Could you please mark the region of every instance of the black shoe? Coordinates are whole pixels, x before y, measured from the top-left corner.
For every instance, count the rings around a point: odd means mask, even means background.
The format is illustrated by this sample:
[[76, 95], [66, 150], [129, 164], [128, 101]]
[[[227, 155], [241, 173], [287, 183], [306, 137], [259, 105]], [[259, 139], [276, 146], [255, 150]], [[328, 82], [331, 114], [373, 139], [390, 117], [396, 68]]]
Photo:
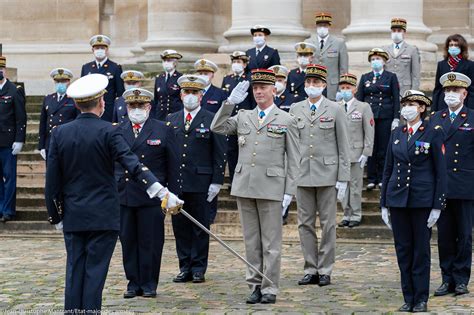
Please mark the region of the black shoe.
[[247, 299], [246, 302], [248, 304], [253, 304], [260, 303], [262, 299], [262, 296], [260, 288], [261, 287], [257, 287]]
[[10, 221], [11, 221], [15, 218], [13, 216], [7, 215], [3, 215], [1, 219], [0, 220], [5, 223], [5, 222]]
[[283, 218], [282, 225], [284, 226], [288, 224], [287, 218]]
[[400, 307], [398, 311], [401, 312], [412, 312], [413, 306], [412, 308], [412, 304], [408, 303], [406, 303], [404, 304]]
[[331, 285], [331, 279], [329, 275], [320, 275], [319, 278], [319, 282], [318, 284], [320, 287], [329, 285], [330, 283]]
[[127, 299], [131, 298], [135, 298], [137, 295], [137, 291], [135, 290], [128, 290], [123, 294], [123, 298]]
[[427, 302], [421, 302], [417, 303], [413, 308], [412, 311], [413, 313], [420, 312], [427, 312]]
[[455, 295], [461, 295], [469, 293], [469, 291], [466, 284], [458, 284], [457, 286], [456, 284], [455, 291]]
[[444, 296], [454, 292], [454, 290], [453, 286], [446, 282], [443, 282], [440, 287], [437, 288], [434, 293], [434, 296]]
[[195, 283], [201, 283], [205, 282], [205, 277], [203, 273], [201, 272], [197, 272], [193, 274], [192, 278], [192, 282]]
[[310, 274], [306, 274], [302, 279], [298, 281], [298, 285], [303, 285], [318, 284], [319, 282], [319, 276], [318, 274], [314, 275]]
[[173, 282], [178, 283], [183, 283], [188, 282], [193, 280], [192, 274], [189, 272], [180, 272], [173, 280]]
[[360, 225], [360, 222], [358, 221], [350, 221], [348, 227], [351, 228], [355, 227]]
[[276, 300], [276, 295], [272, 294], [263, 294], [261, 301], [262, 304], [275, 304]]
[[156, 297], [157, 294], [155, 290], [151, 291], [144, 291], [142, 296], [145, 298], [152, 298]]
[[344, 227], [349, 226], [349, 223], [351, 223], [347, 220], [342, 220], [338, 225], [338, 227]]

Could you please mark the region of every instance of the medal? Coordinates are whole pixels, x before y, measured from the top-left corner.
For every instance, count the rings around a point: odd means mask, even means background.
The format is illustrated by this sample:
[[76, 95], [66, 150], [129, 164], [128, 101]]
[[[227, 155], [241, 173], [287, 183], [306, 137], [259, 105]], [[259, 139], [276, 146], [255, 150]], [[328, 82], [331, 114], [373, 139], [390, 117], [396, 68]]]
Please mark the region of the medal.
[[428, 143], [424, 143], [425, 153], [426, 154], [428, 154], [428, 150], [430, 146], [430, 144]]

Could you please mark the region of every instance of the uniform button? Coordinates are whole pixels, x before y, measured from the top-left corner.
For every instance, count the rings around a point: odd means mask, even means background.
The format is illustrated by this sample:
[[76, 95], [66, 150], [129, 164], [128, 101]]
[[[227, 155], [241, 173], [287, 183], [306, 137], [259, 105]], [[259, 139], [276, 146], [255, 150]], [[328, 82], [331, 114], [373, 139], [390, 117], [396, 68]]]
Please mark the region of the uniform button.
[[128, 174], [128, 170], [125, 170], [125, 174]]
[[144, 158], [146, 156], [142, 155], [141, 158]]
[[314, 124], [310, 124], [311, 127], [314, 127]]
[[257, 131], [256, 134], [259, 135], [260, 133], [260, 131]]
[[411, 163], [408, 163], [408, 166], [411, 166]]
[[256, 154], [257, 153], [253, 152], [253, 156], [256, 156]]
[[255, 145], [258, 145], [258, 142], [256, 140]]
[[185, 167], [185, 164], [182, 164], [182, 167]]
[[458, 155], [458, 152], [456, 150], [455, 155]]
[[182, 154], [183, 157], [186, 157], [186, 154]]
[[380, 97], [380, 101], [381, 100], [384, 98]]
[[142, 180], [144, 184], [147, 184], [147, 181], [144, 179]]
[[408, 180], [410, 180], [410, 177], [405, 178]]
[[400, 177], [397, 177], [397, 180], [400, 180]]
[[409, 183], [407, 183], [406, 186], [409, 187]]
[[382, 92], [378, 93], [381, 94], [382, 94]]
[[186, 133], [185, 135], [186, 139], [188, 136]]
[[400, 187], [400, 184], [397, 184], [397, 187]]
[[382, 103], [379, 103], [379, 106], [382, 106]]
[[310, 134], [310, 137], [313, 137], [313, 134]]
[[253, 163], [250, 165], [253, 167], [256, 165]]
[[397, 166], [400, 166], [400, 163], [397, 163]]
[[313, 145], [308, 146], [311, 148], [313, 148]]
[[456, 172], [457, 172], [457, 168], [454, 168], [453, 171]]
[[184, 144], [184, 147], [187, 147], [187, 144]]
[[310, 155], [310, 158], [313, 158], [313, 155]]
[[397, 170], [398, 173], [400, 173], [400, 170]]
[[458, 163], [458, 160], [454, 160], [454, 163]]
[[411, 173], [411, 170], [406, 171], [409, 173]]
[[128, 182], [129, 180], [129, 178], [124, 179]]
[[52, 117], [53, 117], [53, 114], [49, 115]]
[[459, 144], [455, 144], [456, 147], [459, 147]]

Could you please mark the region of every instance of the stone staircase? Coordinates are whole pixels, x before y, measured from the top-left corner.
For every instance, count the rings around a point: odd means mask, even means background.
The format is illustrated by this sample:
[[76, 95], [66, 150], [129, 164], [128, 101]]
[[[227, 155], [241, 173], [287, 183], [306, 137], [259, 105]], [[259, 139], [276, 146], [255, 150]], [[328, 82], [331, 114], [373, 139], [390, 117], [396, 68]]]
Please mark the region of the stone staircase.
[[[6, 234], [10, 233], [39, 235], [44, 234], [60, 234], [46, 221], [47, 217], [44, 196], [45, 172], [45, 164], [37, 150], [37, 143], [40, 112], [43, 96], [28, 96], [27, 103], [28, 122], [26, 143], [18, 158], [17, 193], [17, 216], [15, 221], [11, 221], [0, 225], [0, 234]], [[361, 226], [352, 229], [346, 228], [337, 228], [337, 238], [354, 239], [386, 240], [392, 237], [391, 231], [384, 226], [380, 216], [378, 200], [379, 200], [379, 191], [363, 191], [363, 218]], [[226, 177], [226, 183], [219, 196], [218, 213], [215, 224], [211, 228], [213, 232], [225, 239], [242, 239], [240, 223], [235, 198], [229, 195], [228, 177]], [[294, 201], [291, 205], [288, 224], [283, 228], [285, 241], [299, 241], [296, 219], [296, 205]], [[170, 217], [166, 221], [165, 232], [168, 237], [173, 237]], [[339, 205], [337, 222], [342, 218], [342, 211]]]

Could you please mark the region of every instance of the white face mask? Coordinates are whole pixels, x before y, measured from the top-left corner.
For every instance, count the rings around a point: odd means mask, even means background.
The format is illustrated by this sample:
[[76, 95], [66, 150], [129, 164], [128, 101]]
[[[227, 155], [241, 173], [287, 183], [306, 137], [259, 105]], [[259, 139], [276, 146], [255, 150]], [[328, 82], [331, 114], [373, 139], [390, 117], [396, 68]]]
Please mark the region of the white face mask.
[[240, 75], [244, 70], [244, 68], [242, 64], [238, 63], [232, 63], [232, 71], [235, 72], [235, 73]]
[[131, 122], [135, 124], [141, 124], [147, 120], [149, 115], [148, 111], [146, 109], [138, 108], [133, 108], [128, 111], [128, 116]]
[[286, 86], [286, 84], [284, 84], [281, 82], [276, 82], [275, 85], [277, 94], [279, 94], [285, 90]]
[[258, 47], [262, 47], [265, 43], [265, 37], [263, 36], [254, 36], [253, 38], [254, 44]]
[[206, 75], [197, 75], [205, 81], [205, 84], [206, 86], [210, 84], [210, 81], [208, 76]]
[[191, 111], [195, 109], [200, 105], [198, 96], [193, 94], [188, 94], [184, 96], [183, 100], [183, 104], [185, 108], [189, 111]]
[[94, 52], [94, 57], [95, 55], [96, 59], [101, 60], [105, 58], [106, 57], [106, 53], [105, 49], [95, 49]]
[[417, 108], [417, 106], [404, 106], [401, 111], [401, 114], [404, 118], [406, 120], [409, 122], [414, 121], [419, 115]]
[[317, 33], [319, 37], [324, 38], [328, 35], [329, 31], [330, 30], [326, 27], [317, 27]]
[[174, 62], [170, 61], [163, 61], [162, 64], [164, 71], [169, 72], [173, 71], [175, 69]]
[[324, 87], [320, 87], [308, 86], [310, 87], [305, 87], [305, 91], [309, 98], [316, 98], [322, 95], [323, 91], [324, 91]]
[[129, 90], [135, 88], [139, 87], [138, 86], [134, 84], [128, 84], [124, 83], [124, 86], [125, 90]]
[[391, 37], [393, 41], [393, 42], [397, 44], [403, 41], [403, 33], [399, 32], [393, 32], [391, 33]]
[[457, 106], [461, 103], [461, 93], [453, 92], [446, 92], [445, 95], [444, 100], [448, 106], [448, 107], [453, 108]]
[[304, 66], [304, 67], [308, 65], [310, 62], [308, 57], [304, 57], [302, 56], [297, 58], [298, 63], [300, 66]]

